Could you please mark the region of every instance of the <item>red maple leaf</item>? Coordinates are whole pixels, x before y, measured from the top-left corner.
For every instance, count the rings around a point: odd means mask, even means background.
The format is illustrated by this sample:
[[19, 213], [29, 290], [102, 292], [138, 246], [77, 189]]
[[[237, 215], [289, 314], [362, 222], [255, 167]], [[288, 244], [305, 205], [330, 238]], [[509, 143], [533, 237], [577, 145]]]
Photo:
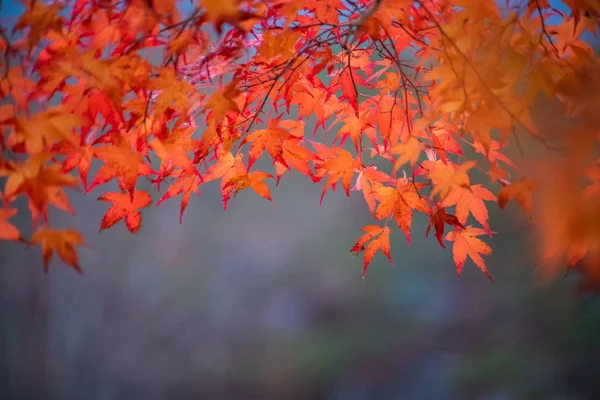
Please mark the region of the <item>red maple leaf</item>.
[[114, 203], [103, 217], [99, 231], [109, 228], [113, 226], [124, 218], [127, 228], [131, 233], [135, 233], [140, 229], [142, 221], [142, 216], [139, 210], [149, 206], [152, 202], [150, 195], [144, 191], [139, 190], [134, 192], [132, 196], [122, 193], [109, 192], [99, 197], [98, 200]]
[[432, 215], [431, 215], [429, 224], [426, 231], [426, 236], [427, 238], [432, 226], [435, 227], [435, 235], [438, 241], [443, 248], [447, 248], [446, 247], [443, 242], [443, 236], [446, 224], [459, 228], [465, 229], [465, 228], [458, 219], [455, 215], [446, 213], [445, 208], [441, 207]]

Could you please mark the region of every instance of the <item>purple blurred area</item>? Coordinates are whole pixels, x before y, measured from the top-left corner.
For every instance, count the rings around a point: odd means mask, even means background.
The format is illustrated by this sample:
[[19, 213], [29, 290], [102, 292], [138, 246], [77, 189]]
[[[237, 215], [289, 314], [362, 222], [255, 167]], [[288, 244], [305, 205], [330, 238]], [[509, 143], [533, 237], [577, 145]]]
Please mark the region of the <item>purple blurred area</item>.
[[600, 328], [600, 307], [596, 296], [573, 296], [574, 277], [542, 287], [535, 278], [526, 221], [510, 213], [491, 214], [492, 229], [503, 232], [490, 241], [495, 251], [488, 261], [496, 283], [492, 284], [473, 264], [467, 264], [457, 280], [450, 249], [441, 249], [434, 238], [424, 239], [425, 219], [415, 219], [412, 248], [408, 248], [401, 234], [395, 233], [392, 253], [397, 265], [391, 268], [384, 256], [377, 255], [365, 278], [361, 279], [362, 259], [347, 252], [370, 219], [359, 191], [347, 199], [341, 190], [327, 195], [321, 208], [318, 204], [321, 187], [298, 175], [287, 176], [273, 193], [277, 208], [252, 193], [241, 192], [224, 213], [216, 185], [208, 185], [200, 197], [192, 198], [181, 227], [178, 220], [179, 201], [175, 199], [144, 212], [143, 228], [133, 236], [121, 225], [97, 234], [105, 205], [93, 196], [71, 195], [77, 216], [51, 215], [53, 222], [63, 218], [64, 225], [81, 230], [92, 247], [81, 250], [81, 263], [86, 274], [80, 276], [59, 262], [52, 263], [49, 275], [44, 274], [38, 249], [27, 250], [19, 244], [1, 246], [0, 337], [1, 399], [233, 399], [242, 398], [307, 399], [600, 399], [600, 349], [596, 334]]

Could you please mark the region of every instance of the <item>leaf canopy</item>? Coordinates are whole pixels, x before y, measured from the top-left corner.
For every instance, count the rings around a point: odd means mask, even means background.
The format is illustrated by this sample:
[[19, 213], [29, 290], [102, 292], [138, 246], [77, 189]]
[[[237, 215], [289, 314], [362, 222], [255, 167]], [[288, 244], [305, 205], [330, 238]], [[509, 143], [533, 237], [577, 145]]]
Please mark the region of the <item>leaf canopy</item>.
[[[201, 186], [219, 179], [225, 208], [235, 194], [248, 189], [272, 202], [271, 190], [294, 170], [323, 185], [322, 197], [340, 185], [348, 196], [358, 190], [378, 225], [368, 225], [352, 252], [364, 252], [364, 272], [379, 249], [391, 261], [392, 223], [396, 224], [410, 243], [415, 213], [427, 214], [440, 245], [446, 228], [459, 274], [468, 259], [488, 275], [484, 257], [493, 249], [479, 237], [491, 234], [488, 209], [497, 200], [501, 209], [516, 201], [531, 217], [539, 233], [542, 258], [557, 256], [571, 269], [584, 262], [583, 271], [600, 285], [600, 184], [598, 144], [600, 137], [600, 61], [583, 35], [597, 33], [600, 16], [599, 1], [565, 1], [558, 10], [549, 1], [437, 0], [202, 0], [48, 1], [23, 1], [23, 13], [0, 27], [0, 129], [1, 157], [0, 240], [27, 241], [12, 221], [17, 213], [30, 213], [38, 227], [30, 241], [41, 247], [46, 268], [54, 251], [68, 264], [79, 270], [75, 247], [84, 243], [79, 232], [54, 229], [48, 218], [48, 206], [72, 213], [66, 190], [81, 185], [87, 193], [115, 180], [122, 192], [102, 194], [99, 199], [112, 204], [99, 226], [107, 230], [123, 219], [132, 234], [140, 229], [143, 210], [153, 202], [152, 193], [139, 189], [141, 180], [152, 181], [160, 197], [156, 204], [181, 195], [181, 219], [193, 193], [199, 195]], [[567, 128], [541, 129], [538, 114], [550, 104], [556, 121], [569, 120]], [[25, 197], [30, 209], [18, 211], [13, 202]], [[259, 158], [272, 160], [271, 168], [257, 168]], [[314, 131], [305, 131], [308, 120], [315, 121]], [[91, 165], [98, 163], [99, 169], [90, 177]]]

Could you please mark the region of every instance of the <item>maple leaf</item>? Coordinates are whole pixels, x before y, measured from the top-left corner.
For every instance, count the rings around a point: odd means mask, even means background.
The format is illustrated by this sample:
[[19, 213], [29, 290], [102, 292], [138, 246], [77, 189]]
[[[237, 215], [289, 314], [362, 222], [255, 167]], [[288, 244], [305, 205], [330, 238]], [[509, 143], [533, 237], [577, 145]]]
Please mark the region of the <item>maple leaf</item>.
[[86, 192], [93, 190], [97, 186], [104, 184], [117, 177], [121, 189], [129, 192], [131, 197], [133, 198], [137, 181], [139, 175], [148, 175], [153, 172], [150, 167], [142, 161], [142, 154], [132, 150], [130, 146], [121, 141], [118, 145], [111, 145], [94, 148], [94, 152], [95, 156], [103, 160], [104, 164], [101, 166]]
[[[282, 144], [282, 151], [283, 149], [282, 157], [285, 163], [278, 163], [288, 169], [293, 168], [314, 180], [315, 178], [310, 166], [309, 161], [315, 161], [315, 155], [305, 147], [301, 145], [295, 140], [285, 140]], [[282, 174], [280, 170], [277, 174], [277, 184]]]
[[176, 107], [183, 115], [187, 115], [189, 107], [189, 97], [195, 90], [193, 86], [188, 83], [177, 78], [176, 71], [172, 68], [162, 68], [159, 73], [158, 77], [149, 82], [148, 88], [159, 93], [158, 97], [154, 100], [154, 112], [159, 115], [165, 112], [172, 106]]
[[121, 40], [121, 33], [119, 27], [111, 24], [108, 15], [105, 13], [100, 12], [96, 14], [97, 18], [93, 23], [96, 25], [96, 30], [97, 34], [94, 36], [93, 41], [94, 46], [100, 49], [104, 49], [105, 48], [112, 44], [117, 43]]
[[475, 228], [469, 225], [466, 228], [459, 231], [451, 231], [446, 235], [445, 240], [453, 242], [453, 256], [457, 269], [457, 275], [460, 277], [461, 272], [468, 256], [488, 277], [493, 282], [492, 278], [488, 271], [484, 261], [481, 255], [488, 255], [492, 253], [492, 249], [485, 243], [476, 237], [486, 233], [485, 230], [479, 228]]
[[288, 31], [284, 31], [283, 34], [281, 32], [267, 31], [263, 36], [263, 40], [260, 47], [259, 46], [258, 51], [265, 59], [269, 60], [275, 57], [279, 57], [281, 61], [292, 58], [295, 56], [294, 48], [300, 36], [300, 32]]
[[344, 98], [347, 100], [352, 107], [357, 117], [359, 116], [358, 97], [358, 93], [356, 83], [358, 79], [358, 75], [351, 70], [353, 69], [349, 66], [346, 68], [344, 68], [340, 75], [339, 80]]
[[357, 178], [355, 185], [351, 190], [362, 190], [364, 198], [368, 205], [370, 212], [373, 213], [375, 209], [377, 198], [376, 194], [381, 187], [386, 183], [392, 183], [393, 179], [389, 175], [382, 171], [377, 170], [376, 166], [370, 166], [370, 167], [362, 169]]
[[48, 31], [53, 30], [60, 33], [63, 23], [62, 19], [58, 15], [62, 7], [59, 3], [49, 4], [45, 4], [42, 2], [34, 2], [18, 20], [13, 29], [13, 33], [29, 27], [29, 33], [27, 38], [28, 48], [33, 49]]
[[64, 229], [60, 230], [47, 227], [42, 227], [33, 234], [31, 241], [32, 244], [40, 244], [44, 262], [44, 269], [47, 274], [49, 265], [55, 250], [57, 251], [60, 258], [82, 275], [83, 272], [79, 265], [77, 252], [74, 247], [86, 244], [80, 233], [74, 230], [68, 229]]
[[490, 170], [488, 173], [491, 183], [496, 183], [494, 182], [498, 181], [502, 183], [506, 183], [508, 178], [510, 177], [509, 173], [503, 169], [498, 166], [498, 163], [494, 162], [490, 162]]
[[51, 204], [58, 208], [68, 212], [73, 212], [62, 187], [75, 187], [78, 183], [77, 179], [62, 172], [60, 166], [56, 164], [47, 164], [48, 160], [48, 156], [41, 153], [40, 155], [32, 156], [23, 164], [13, 163], [9, 164], [4, 168], [0, 168], [0, 176], [8, 176], [4, 189], [4, 193], [6, 198], [11, 201], [21, 194], [25, 194], [28, 200], [34, 223], [36, 224], [39, 214], [43, 215], [45, 220], [47, 220], [48, 205]]
[[425, 147], [418, 139], [412, 137], [405, 143], [400, 143], [391, 148], [390, 153], [398, 156], [395, 162], [393, 171], [394, 175], [402, 165], [409, 163], [413, 169], [421, 153]]
[[334, 191], [336, 183], [341, 180], [347, 196], [350, 197], [350, 186], [356, 169], [360, 168], [361, 163], [359, 158], [353, 158], [351, 153], [340, 148], [334, 148], [332, 153], [323, 154], [324, 156], [330, 158], [323, 162], [319, 162], [315, 167], [317, 171], [317, 176], [319, 177], [328, 176], [321, 196], [320, 201], [321, 205], [326, 191], [330, 186]]
[[438, 193], [443, 201], [446, 197], [455, 187], [470, 188], [470, 180], [467, 172], [475, 166], [476, 162], [472, 161], [468, 161], [456, 168], [450, 165], [438, 164], [433, 164], [434, 167], [429, 174], [434, 183], [434, 187], [431, 193], [431, 197], [435, 197]]
[[109, 228], [113, 226], [124, 218], [126, 226], [131, 233], [135, 233], [140, 229], [142, 221], [142, 216], [139, 210], [149, 206], [152, 202], [150, 195], [144, 191], [137, 190], [133, 193], [133, 197], [127, 194], [110, 192], [99, 197], [98, 200], [109, 202], [113, 203], [102, 219], [101, 226], [99, 231]]
[[66, 113], [58, 109], [53, 109], [36, 115], [29, 119], [21, 117], [16, 118], [16, 128], [13, 136], [8, 140], [14, 140], [13, 144], [24, 143], [26, 151], [32, 155], [42, 153], [45, 149], [62, 140], [72, 143], [77, 143], [77, 138], [73, 133], [73, 129], [84, 124], [83, 118], [73, 114]]
[[242, 160], [243, 158], [241, 153], [239, 153], [235, 156], [229, 151], [223, 151], [218, 157], [217, 162], [211, 165], [205, 172], [203, 176], [204, 182], [209, 182], [216, 179], [221, 179], [221, 190], [235, 176], [245, 175], [247, 173], [247, 169]]
[[[486, 250], [478, 241], [476, 228], [464, 228], [471, 214], [489, 235], [487, 201], [495, 200], [489, 185], [502, 183], [497, 200], [501, 208], [514, 199], [532, 216], [534, 185], [546, 196], [535, 223], [542, 236], [541, 247], [566, 255], [569, 268], [579, 264], [586, 278], [600, 282], [598, 235], [600, 181], [598, 169], [600, 62], [584, 35], [586, 30], [595, 33], [600, 11], [594, 1], [566, 0], [572, 14], [556, 12], [548, 0], [531, 1], [516, 14], [509, 3], [464, 0], [458, 8], [448, 2], [309, 0], [273, 0], [269, 2], [237, 0], [203, 0], [194, 7], [180, 7], [176, 0], [137, 0], [118, 2], [26, 2], [13, 30], [0, 26], [0, 51], [7, 66], [0, 82], [0, 97], [9, 101], [0, 107], [0, 176], [4, 182], [0, 196], [6, 211], [0, 217], [4, 235], [12, 241], [21, 227], [8, 224], [12, 203], [25, 200], [34, 226], [42, 214], [48, 225], [48, 206], [73, 213], [65, 189], [83, 183], [86, 192], [115, 179], [121, 188], [103, 221], [113, 224], [124, 217], [129, 229], [138, 230], [141, 209], [151, 202], [149, 193], [135, 191], [139, 178], [147, 177], [158, 187], [168, 181], [170, 185], [157, 204], [181, 194], [180, 222], [193, 192], [198, 194], [200, 185], [218, 178], [224, 203], [247, 187], [272, 202], [268, 181], [271, 171], [250, 171], [260, 157], [270, 159], [277, 185], [284, 174], [295, 170], [317, 182], [326, 179], [320, 201], [327, 191], [341, 184], [346, 192], [359, 190], [375, 220], [385, 221], [384, 228], [371, 229], [375, 239], [366, 256], [390, 247], [387, 226], [393, 219], [410, 242], [413, 213], [422, 212], [430, 216], [426, 236], [433, 227], [440, 244], [446, 225], [453, 226], [455, 260], [470, 257], [479, 265]], [[523, 159], [523, 167], [542, 172], [535, 185], [527, 177], [510, 184], [511, 155], [527, 135], [551, 149], [558, 142], [568, 151], [545, 154], [548, 166], [538, 158]], [[468, 174], [482, 154], [489, 166], [477, 169], [489, 176], [484, 185], [471, 181], [481, 174]], [[385, 172], [364, 164], [365, 149], [376, 161], [389, 160], [394, 166]], [[97, 173], [88, 185], [88, 173], [97, 158], [101, 162]], [[395, 177], [409, 163], [412, 174]], [[542, 93], [558, 108], [539, 102]], [[307, 126], [312, 127], [313, 141], [303, 135]], [[566, 129], [558, 121], [578, 121]], [[158, 159], [161, 165], [157, 173], [150, 166]], [[68, 175], [78, 168], [78, 178]]]
[[20, 109], [27, 107], [29, 99], [29, 95], [36, 87], [34, 82], [29, 76], [22, 66], [13, 66], [6, 72], [6, 79], [0, 80], [0, 93], [8, 98], [9, 95]]
[[194, 40], [194, 34], [192, 30], [187, 29], [182, 32], [175, 38], [169, 42], [167, 51], [169, 56], [178, 56], [185, 52], [189, 47], [191, 47]]
[[18, 209], [3, 208], [5, 209], [0, 209], [0, 239], [12, 241], [16, 241], [20, 239], [21, 235], [19, 230], [7, 220], [17, 214]]
[[411, 229], [413, 213], [413, 209], [425, 213], [429, 213], [429, 206], [426, 200], [419, 194], [417, 190], [426, 186], [422, 184], [413, 184], [404, 179], [398, 179], [395, 187], [385, 186], [379, 187], [374, 195], [379, 203], [375, 212], [375, 218], [379, 220], [394, 218], [399, 228], [403, 231], [410, 247], [411, 241]]
[[123, 119], [122, 115], [117, 110], [107, 93], [103, 91], [96, 90], [88, 95], [88, 116], [91, 122], [96, 122], [97, 116], [101, 115], [104, 119], [104, 123], [112, 125], [113, 128], [117, 128]]
[[449, 193], [442, 203], [442, 207], [456, 206], [456, 216], [461, 224], [466, 224], [469, 214], [472, 214], [475, 218], [485, 229], [490, 235], [491, 233], [488, 224], [489, 215], [486, 207], [483, 201], [496, 201], [496, 196], [481, 185], [474, 185], [466, 189], [462, 187], [454, 187]]
[[[257, 137], [252, 134], [248, 135], [248, 140], [254, 142], [249, 152], [251, 158], [257, 158], [264, 153], [265, 148], [274, 161], [276, 169], [276, 185], [278, 185], [281, 177], [287, 171], [291, 171], [293, 168], [312, 179], [316, 179], [311, 169], [309, 162], [315, 160], [315, 155], [303, 145], [304, 141], [304, 123], [301, 121], [287, 120], [279, 121], [278, 117], [271, 125], [278, 126], [276, 132], [263, 132]], [[256, 150], [251, 149], [255, 146]]]
[[483, 146], [480, 141], [475, 141], [474, 146], [477, 153], [484, 154], [491, 163], [496, 163], [497, 161], [501, 161], [510, 166], [516, 168], [515, 164], [505, 155], [501, 153], [503, 146], [499, 142], [493, 141], [490, 142], [487, 151]]
[[433, 125], [429, 127], [430, 136], [434, 146], [433, 152], [434, 151], [445, 165], [448, 161], [448, 153], [453, 154], [463, 155], [463, 151], [456, 141], [457, 128], [447, 122], [439, 120]]
[[161, 161], [161, 169], [167, 168], [178, 167], [187, 173], [192, 174], [199, 174], [195, 168], [193, 161], [187, 153], [196, 147], [195, 141], [189, 137], [192, 132], [187, 132], [183, 129], [176, 129], [168, 137], [163, 140], [155, 139], [148, 144], [155, 152], [157, 156]]
[[55, 151], [60, 154], [65, 155], [62, 165], [62, 170], [65, 174], [71, 172], [73, 169], [78, 168], [80, 178], [84, 186], [84, 190], [88, 190], [87, 180], [93, 159], [94, 151], [91, 146], [79, 145], [75, 145], [65, 142], [63, 142], [56, 146], [55, 147]]
[[283, 157], [283, 150], [282, 141], [291, 138], [291, 134], [284, 129], [277, 127], [278, 121], [273, 121], [267, 129], [256, 130], [248, 135], [245, 140], [252, 144], [249, 150], [248, 170], [250, 169], [254, 163], [263, 153], [266, 150], [273, 160], [278, 161], [283, 164], [287, 164], [286, 163]]
[[340, 142], [340, 146], [344, 146], [343, 145], [349, 136], [354, 144], [355, 151], [359, 151], [359, 148], [362, 148], [362, 136], [364, 132], [374, 144], [377, 142], [375, 130], [368, 121], [368, 116], [364, 113], [360, 118], [353, 114], [347, 115], [341, 121], [343, 124], [334, 140], [341, 138]]
[[[364, 250], [364, 260], [363, 277], [365, 276], [369, 265], [376, 252], [379, 250], [386, 256], [392, 265], [394, 265], [390, 252], [390, 242], [389, 235], [392, 231], [388, 226], [381, 227], [377, 225], [369, 225], [362, 228], [362, 232], [366, 232], [355, 244], [350, 251], [357, 255]], [[370, 241], [369, 245], [365, 245]]]
[[212, 110], [211, 117], [214, 121], [220, 121], [231, 111], [236, 112], [240, 112], [240, 109], [234, 99], [241, 93], [237, 86], [237, 81], [233, 81], [224, 88], [219, 90], [212, 94], [212, 95], [206, 104], [206, 108]]
[[438, 241], [443, 248], [447, 248], [446, 247], [443, 242], [443, 236], [446, 224], [459, 228], [466, 229], [463, 225], [459, 220], [456, 215], [448, 214], [443, 207], [440, 207], [431, 215], [429, 224], [426, 231], [425, 237], [428, 237], [431, 227], [434, 226], [435, 228], [435, 235]]
[[309, 118], [313, 113], [317, 119], [316, 129], [318, 126], [324, 127], [327, 119], [332, 116], [339, 106], [334, 98], [329, 99], [327, 92], [318, 88], [316, 88], [309, 92], [301, 92], [293, 94], [294, 98], [289, 100], [297, 104], [299, 109], [299, 116]]
[[199, 186], [201, 182], [201, 177], [194, 175], [187, 175], [182, 171], [174, 184], [172, 184], [162, 197], [156, 204], [158, 206], [167, 199], [177, 196], [183, 193], [183, 196], [180, 209], [180, 224], [182, 224], [182, 218], [191, 196], [192, 192], [200, 196], [199, 190]]
[[272, 202], [273, 202], [268, 185], [263, 181], [268, 178], [273, 178], [273, 176], [263, 171], [255, 171], [247, 174], [232, 177], [222, 188], [224, 205], [225, 209], [227, 208], [227, 201], [241, 191], [249, 187], [259, 195], [264, 198]]
[[531, 217], [533, 202], [532, 190], [535, 188], [535, 182], [529, 178], [520, 178], [517, 182], [507, 185], [501, 189], [498, 195], [498, 202], [501, 209], [504, 209], [509, 201], [514, 199], [528, 214]]

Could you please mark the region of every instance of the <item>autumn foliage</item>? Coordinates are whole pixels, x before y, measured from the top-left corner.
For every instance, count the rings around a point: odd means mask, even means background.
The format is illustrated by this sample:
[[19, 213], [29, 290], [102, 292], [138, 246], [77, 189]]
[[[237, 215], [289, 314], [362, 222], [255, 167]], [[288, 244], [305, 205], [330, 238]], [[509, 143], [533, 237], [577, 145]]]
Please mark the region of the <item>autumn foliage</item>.
[[[0, 174], [1, 182], [0, 238], [40, 246], [46, 268], [54, 254], [79, 271], [77, 247], [86, 244], [79, 232], [54, 228], [47, 215], [50, 206], [72, 213], [67, 190], [81, 188], [88, 193], [116, 179], [121, 192], [103, 192], [98, 199], [108, 204], [99, 228], [105, 230], [121, 223], [133, 234], [139, 230], [148, 207], [178, 197], [182, 216], [190, 200], [208, 182], [219, 181], [225, 207], [235, 194], [247, 189], [272, 202], [271, 191], [289, 172], [297, 172], [323, 186], [322, 196], [340, 186], [344, 193], [361, 195], [374, 219], [351, 250], [364, 255], [364, 271], [379, 250], [392, 262], [390, 247], [402, 234], [410, 245], [412, 235], [432, 236], [442, 247], [451, 246], [458, 274], [468, 259], [489, 276], [484, 259], [492, 250], [485, 240], [494, 234], [488, 222], [488, 208], [519, 204], [539, 233], [541, 263], [581, 268], [591, 282], [600, 283], [600, 61], [582, 35], [596, 32], [600, 15], [599, 0], [566, 0], [559, 10], [547, 0], [513, 1], [471, 0], [200, 0], [100, 0], [52, 1], [26, 0], [23, 13], [14, 21], [2, 21], [1, 40]], [[19, 211], [14, 202], [25, 198], [35, 231], [29, 238], [11, 220]], [[569, 122], [552, 129], [539, 129], [535, 112], [551, 106], [555, 119]], [[413, 232], [412, 219], [418, 212], [430, 217], [428, 232]], [[148, 180], [158, 195], [139, 189], [140, 180]], [[271, 167], [258, 167], [258, 159], [269, 159]]]

